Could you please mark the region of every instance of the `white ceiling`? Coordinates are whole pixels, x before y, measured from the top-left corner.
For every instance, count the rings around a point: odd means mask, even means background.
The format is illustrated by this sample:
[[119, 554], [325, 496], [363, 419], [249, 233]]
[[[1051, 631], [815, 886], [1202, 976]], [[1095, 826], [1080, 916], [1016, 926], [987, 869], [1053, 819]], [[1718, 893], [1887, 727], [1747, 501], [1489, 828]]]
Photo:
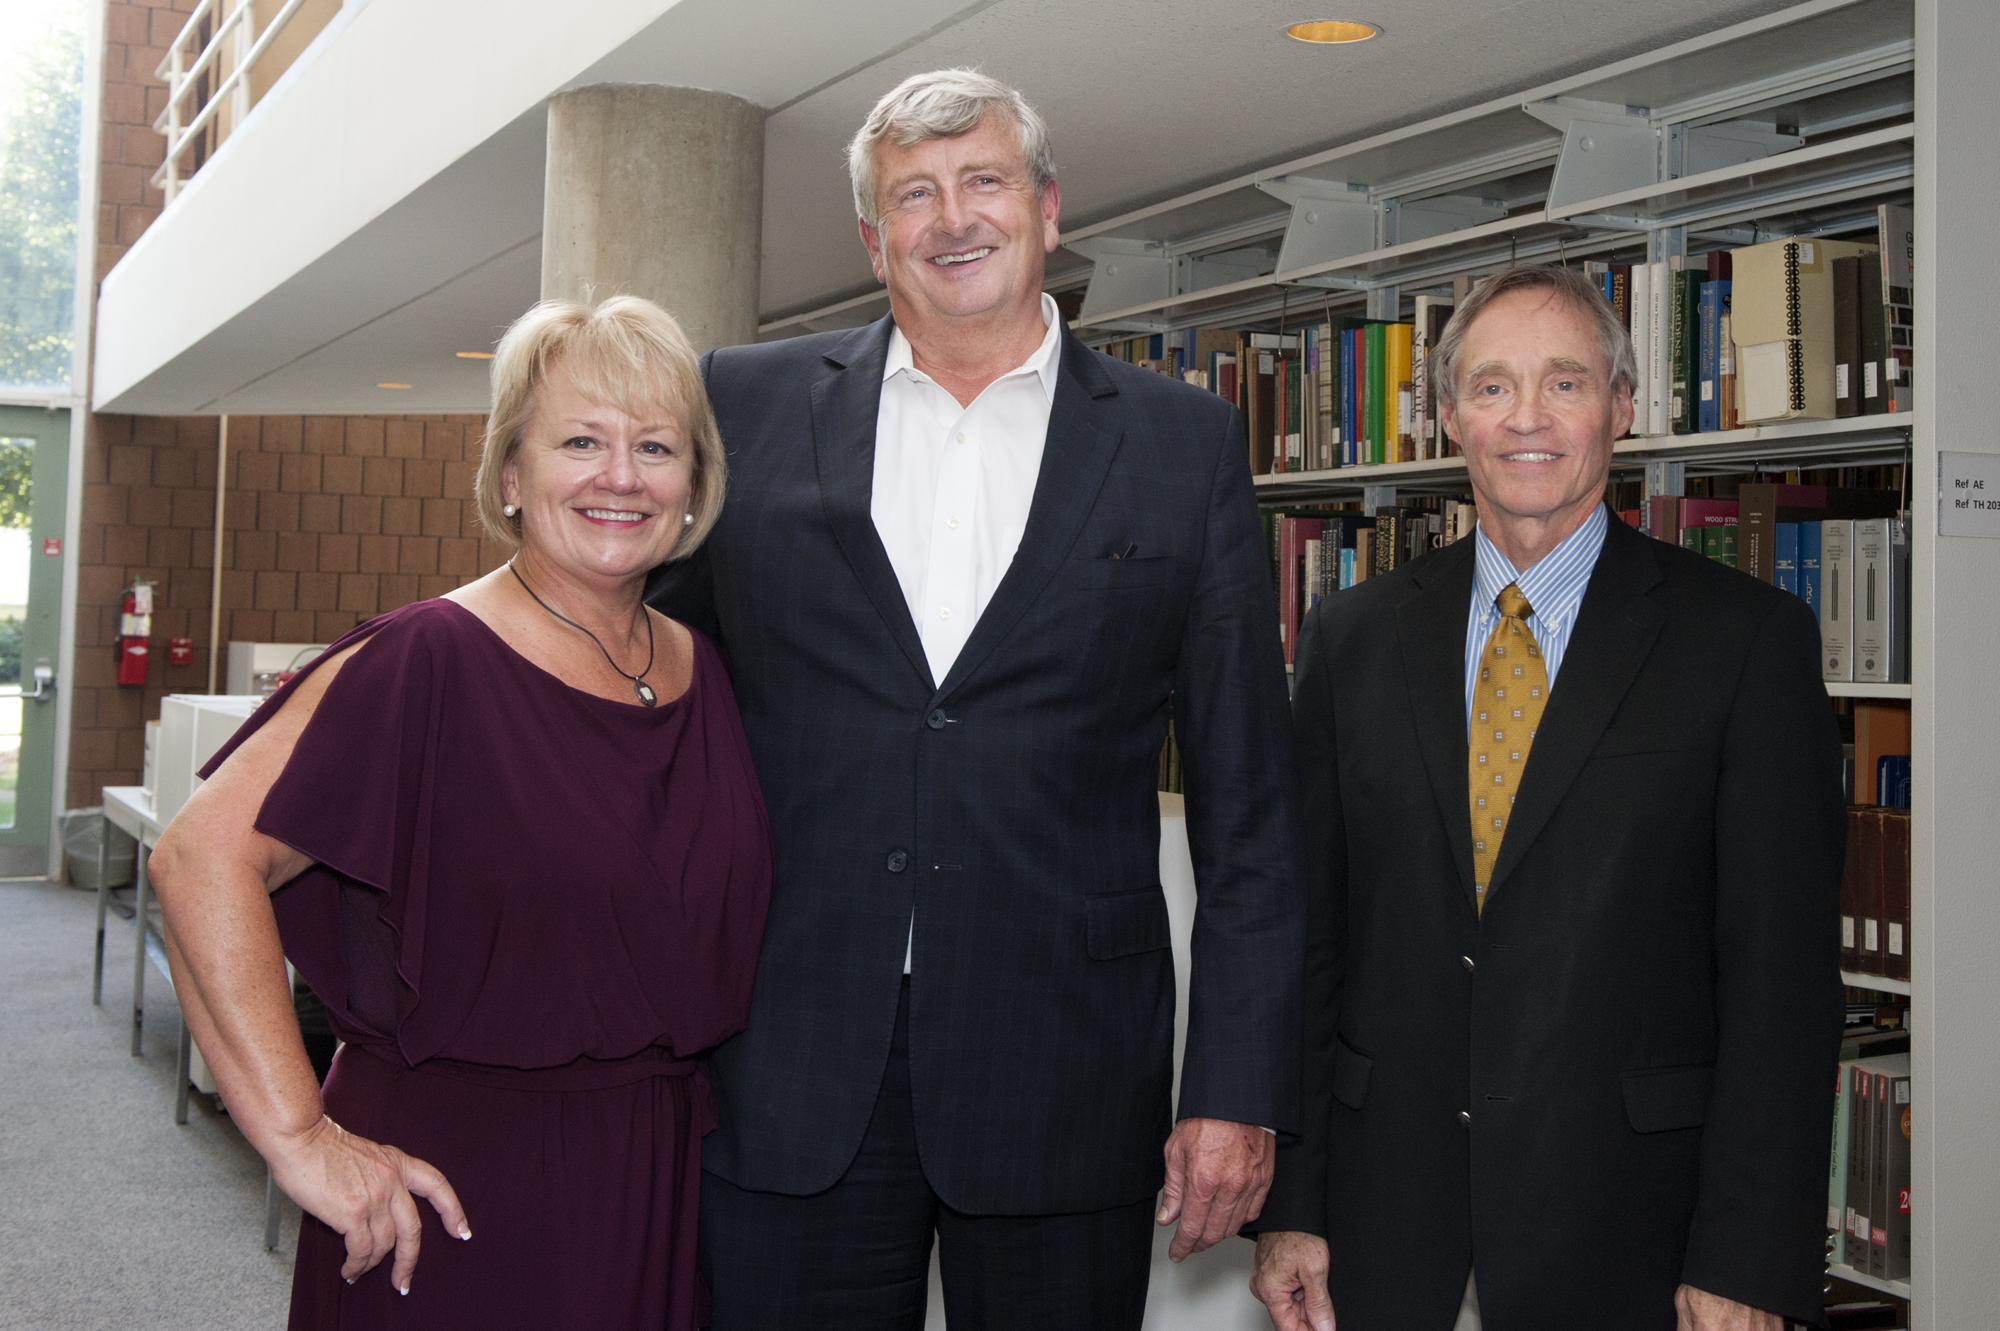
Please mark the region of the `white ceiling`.
[[[766, 317], [793, 313], [869, 288], [870, 273], [856, 234], [839, 150], [878, 97], [909, 73], [967, 63], [1020, 87], [1049, 123], [1062, 185], [1066, 231], [1249, 170], [1557, 78], [1786, 6], [1778, 0], [1677, 0], [1671, 4], [1634, 4], [1626, 0], [1469, 0], [1350, 13], [1331, 3], [1302, 14], [1297, 0], [1236, 0], [1226, 5], [1179, 0], [1004, 0], [776, 114], [767, 128], [762, 306]], [[1361, 17], [1382, 25], [1382, 36], [1352, 47], [1314, 47], [1285, 38], [1283, 27], [1304, 17]]]
[[[683, 0], [566, 85], [645, 80], [721, 88], [775, 109], [767, 127], [761, 307], [765, 320], [810, 309], [872, 289], [839, 150], [874, 101], [904, 75], [946, 65], [973, 64], [1020, 87], [1049, 121], [1063, 187], [1066, 231], [1264, 165], [1540, 83], [1786, 6], [1779, 0], [1676, 0], [1672, 5], [1635, 5], [1626, 0], [1463, 0], [1391, 11], [1301, 13], [1296, 0], [980, 0], [884, 0], [840, 5], [799, 0]], [[368, 225], [101, 407], [152, 413], [478, 411], [485, 405], [484, 368], [451, 353], [490, 345], [506, 322], [538, 296], [541, 112], [530, 111]], [[1282, 27], [1303, 17], [1364, 17], [1383, 26], [1383, 36], [1351, 48], [1315, 48], [1284, 38]], [[408, 392], [375, 388], [383, 380], [418, 383]], [[405, 273], [400, 290], [379, 281], [387, 272]], [[414, 249], [432, 253], [420, 272], [409, 260]], [[372, 294], [364, 303], [351, 294], [364, 279]]]

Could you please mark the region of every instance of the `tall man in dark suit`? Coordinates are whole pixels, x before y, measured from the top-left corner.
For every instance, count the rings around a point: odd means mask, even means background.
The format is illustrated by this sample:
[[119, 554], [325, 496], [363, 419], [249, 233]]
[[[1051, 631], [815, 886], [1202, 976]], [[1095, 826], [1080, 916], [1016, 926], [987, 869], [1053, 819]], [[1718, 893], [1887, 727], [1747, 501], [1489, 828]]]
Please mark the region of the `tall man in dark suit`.
[[[715, 352], [703, 366], [732, 465], [725, 514], [693, 566], [664, 575], [654, 603], [714, 630], [727, 654], [772, 820], [778, 872], [748, 1030], [714, 1056], [720, 1126], [707, 1140], [702, 1232], [718, 1330], [920, 1327], [934, 1235], [952, 1327], [1137, 1328], [1143, 1316], [1153, 1220], [1178, 1223], [1175, 1256], [1214, 1243], [1257, 1213], [1270, 1178], [1274, 1131], [1296, 1131], [1303, 904], [1297, 889], [1289, 723], [1273, 600], [1238, 415], [1221, 398], [1084, 349], [1040, 290], [1061, 202], [1041, 121], [1015, 91], [968, 70], [911, 78], [879, 104], [849, 150], [862, 236], [893, 313], [869, 328]], [[1154, 786], [1170, 701], [1189, 776], [1188, 825], [1200, 893], [1179, 1123], [1170, 1125], [1175, 992]]]
[[1383, 1330], [1779, 1331], [1782, 1317], [1819, 1320], [1831, 1099], [1842, 999], [1837, 967], [1837, 893], [1843, 845], [1839, 734], [1819, 676], [1816, 620], [1800, 599], [1608, 519], [1602, 500], [1615, 440], [1632, 422], [1633, 353], [1620, 322], [1582, 276], [1564, 269], [1517, 268], [1487, 280], [1456, 313], [1439, 347], [1442, 419], [1462, 448], [1479, 510], [1478, 535], [1323, 603], [1302, 633], [1295, 694], [1309, 903], [1304, 1134], [1281, 1153], [1252, 1284], [1282, 1331]]

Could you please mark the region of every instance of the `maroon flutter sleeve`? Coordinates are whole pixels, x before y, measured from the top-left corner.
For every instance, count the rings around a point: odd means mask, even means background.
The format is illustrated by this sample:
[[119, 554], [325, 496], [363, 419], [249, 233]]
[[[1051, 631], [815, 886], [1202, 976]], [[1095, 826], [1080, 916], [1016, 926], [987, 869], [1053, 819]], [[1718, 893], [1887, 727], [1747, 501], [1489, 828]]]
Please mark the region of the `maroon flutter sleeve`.
[[[316, 861], [271, 898], [287, 955], [324, 1002], [342, 1038], [395, 1046], [412, 1066], [430, 1057], [525, 1068], [625, 1057], [656, 1044], [691, 1057], [743, 1028], [771, 884], [770, 832], [729, 682], [712, 646], [696, 635], [693, 678], [684, 696], [649, 709], [596, 696], [534, 666], [464, 607], [438, 599], [388, 613], [332, 646], [325, 660], [362, 641], [331, 682], [254, 820], [257, 829]], [[248, 721], [210, 771], [280, 708], [299, 686], [296, 680]]]
[[[319, 666], [358, 644], [362, 645], [337, 671], [253, 823], [257, 830], [309, 856], [316, 863], [273, 896], [288, 957], [329, 1009], [344, 1037], [394, 1034], [379, 1028], [385, 1019], [397, 1022], [415, 999], [422, 985], [429, 849], [443, 688], [451, 672], [454, 634], [424, 602], [371, 621], [342, 638], [264, 704], [201, 772], [205, 779], [274, 714]], [[353, 954], [391, 949], [402, 995], [369, 982], [369, 958]]]

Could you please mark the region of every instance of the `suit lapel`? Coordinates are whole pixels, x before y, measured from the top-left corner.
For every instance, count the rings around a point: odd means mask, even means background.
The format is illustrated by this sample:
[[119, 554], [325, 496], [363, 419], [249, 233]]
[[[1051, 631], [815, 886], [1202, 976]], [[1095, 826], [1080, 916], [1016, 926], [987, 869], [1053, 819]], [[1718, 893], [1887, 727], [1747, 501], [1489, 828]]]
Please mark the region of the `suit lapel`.
[[927, 687], [932, 686], [927, 658], [896, 574], [873, 523], [871, 513], [876, 431], [883, 372], [893, 322], [885, 317], [838, 344], [825, 358], [841, 369], [817, 381], [811, 393], [815, 461], [825, 512], [839, 546], [886, 627]]
[[940, 688], [939, 696], [951, 693], [981, 666], [1039, 595], [1066, 559], [1091, 512], [1121, 437], [1121, 424], [1115, 408], [1116, 387], [1089, 351], [1065, 329], [1061, 342], [1061, 365], [1035, 491], [1021, 540], [1011, 563]]
[[1467, 744], [1464, 705], [1464, 661], [1466, 628], [1474, 569], [1472, 540], [1449, 545], [1414, 571], [1418, 591], [1397, 606], [1395, 616], [1405, 667], [1404, 676], [1418, 733], [1419, 747], [1452, 851], [1467, 905], [1476, 909], [1467, 780]]
[[1603, 733], [1645, 661], [1665, 621], [1665, 612], [1644, 593], [1663, 578], [1645, 537], [1614, 517], [1608, 524], [1604, 542], [1529, 757], [1489, 885], [1489, 892], [1498, 890], [1549, 821]]

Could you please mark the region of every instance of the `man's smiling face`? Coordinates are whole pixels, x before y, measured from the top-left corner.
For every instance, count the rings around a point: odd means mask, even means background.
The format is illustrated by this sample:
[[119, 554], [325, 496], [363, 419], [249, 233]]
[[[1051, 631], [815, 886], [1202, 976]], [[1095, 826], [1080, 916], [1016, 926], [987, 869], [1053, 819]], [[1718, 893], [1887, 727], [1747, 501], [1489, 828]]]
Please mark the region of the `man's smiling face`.
[[981, 318], [1039, 298], [1046, 254], [1058, 243], [1059, 192], [1052, 181], [1038, 197], [1022, 154], [1019, 131], [1008, 117], [991, 113], [974, 129], [957, 137], [930, 139], [904, 148], [887, 139], [875, 147], [874, 168], [879, 226], [860, 225], [878, 279], [888, 284], [900, 318]]
[[1552, 291], [1531, 289], [1510, 292], [1488, 304], [1465, 334], [1460, 351], [1456, 402], [1441, 404], [1443, 424], [1461, 447], [1479, 507], [1496, 519], [1525, 518], [1564, 525], [1572, 517], [1578, 523], [1601, 499], [1609, 474], [1614, 441], [1630, 427], [1633, 411], [1630, 388], [1612, 388], [1603, 350], [1589, 316]]

